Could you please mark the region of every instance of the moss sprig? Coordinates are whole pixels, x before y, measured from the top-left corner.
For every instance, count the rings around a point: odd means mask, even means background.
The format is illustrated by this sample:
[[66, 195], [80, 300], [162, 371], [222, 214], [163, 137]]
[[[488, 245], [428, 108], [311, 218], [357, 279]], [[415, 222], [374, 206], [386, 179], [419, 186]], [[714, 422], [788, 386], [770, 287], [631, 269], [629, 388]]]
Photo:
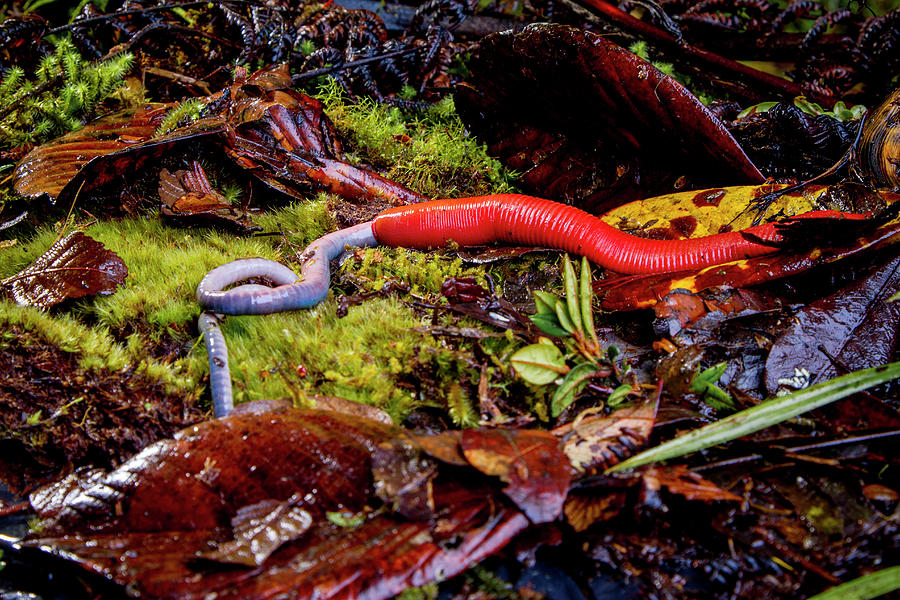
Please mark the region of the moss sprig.
[[54, 137], [79, 128], [92, 116], [103, 101], [120, 87], [124, 77], [131, 68], [134, 61], [132, 54], [124, 53], [104, 61], [86, 62], [69, 39], [56, 42], [55, 50], [44, 57], [30, 77], [19, 67], [10, 68], [0, 83], [0, 148], [13, 148], [29, 144], [40, 144]]

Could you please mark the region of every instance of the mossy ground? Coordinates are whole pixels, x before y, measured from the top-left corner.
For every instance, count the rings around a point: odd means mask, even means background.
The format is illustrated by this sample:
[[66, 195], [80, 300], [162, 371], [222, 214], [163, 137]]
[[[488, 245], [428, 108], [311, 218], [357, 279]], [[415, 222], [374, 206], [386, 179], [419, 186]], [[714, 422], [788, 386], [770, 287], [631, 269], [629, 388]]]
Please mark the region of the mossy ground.
[[[20, 330], [75, 357], [78, 366], [92, 372], [134, 369], [208, 410], [206, 352], [197, 337], [195, 323], [200, 310], [193, 293], [202, 276], [215, 266], [244, 256], [275, 259], [299, 270], [297, 256], [311, 240], [337, 227], [332, 214], [341, 199], [322, 195], [252, 217], [267, 236], [245, 237], [204, 229], [177, 229], [164, 224], [156, 214], [115, 220], [97, 219], [75, 210], [69, 228], [77, 227], [119, 255], [130, 269], [126, 282], [114, 294], [69, 302], [45, 312], [0, 299], [0, 327]], [[344, 318], [337, 318], [335, 296], [342, 291], [334, 288], [328, 300], [311, 310], [265, 316], [227, 317], [222, 328], [228, 344], [236, 402], [283, 397], [305, 405], [313, 394], [338, 396], [384, 408], [398, 421], [422, 404], [442, 408], [459, 425], [475, 425], [480, 418], [474, 403], [481, 373], [471, 343], [449, 342], [414, 329], [432, 325], [433, 316], [395, 297], [374, 298], [352, 307]], [[346, 105], [327, 88], [322, 96], [354, 159], [383, 167], [382, 172], [429, 196], [467, 195], [510, 190], [510, 175], [484, 153], [484, 149], [466, 136], [449, 100], [421, 115], [406, 115], [396, 109], [369, 104]], [[389, 277], [409, 283], [409, 297], [440, 303], [439, 288], [447, 277], [471, 276], [484, 283], [484, 269], [467, 267], [452, 255], [380, 248], [354, 254], [334, 280], [363, 282], [363, 289], [378, 289]], [[46, 225], [0, 249], [0, 278], [14, 274], [34, 260], [57, 239], [59, 226]], [[484, 346], [500, 352], [517, 342], [502, 338]], [[346, 293], [361, 291], [351, 285]]]

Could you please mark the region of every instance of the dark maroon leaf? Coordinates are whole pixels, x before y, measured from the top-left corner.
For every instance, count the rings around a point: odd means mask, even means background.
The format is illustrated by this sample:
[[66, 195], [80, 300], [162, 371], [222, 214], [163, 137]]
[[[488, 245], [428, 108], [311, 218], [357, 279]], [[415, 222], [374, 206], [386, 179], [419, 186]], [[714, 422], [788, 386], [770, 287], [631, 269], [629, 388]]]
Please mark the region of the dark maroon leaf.
[[128, 270], [121, 258], [98, 242], [81, 232], [76, 231], [56, 242], [32, 264], [17, 274], [0, 281], [15, 301], [20, 304], [46, 308], [68, 299], [100, 294], [112, 294], [119, 285], [124, 283]]
[[890, 362], [896, 345], [900, 322], [900, 303], [886, 301], [889, 297], [900, 289], [900, 258], [893, 258], [867, 277], [800, 310], [795, 316], [790, 326], [775, 340], [766, 364], [766, 388], [773, 394], [784, 382], [795, 379], [799, 372], [806, 383], [826, 381], [846, 371], [853, 371]]
[[500, 33], [483, 39], [468, 66], [472, 73], [466, 85], [458, 86], [455, 96], [457, 108], [470, 126], [508, 166], [523, 173], [522, 180], [533, 193], [577, 205], [595, 212], [641, 197], [671, 191], [677, 178], [684, 175], [710, 186], [763, 181], [763, 177], [720, 121], [686, 89], [642, 59], [594, 33], [563, 25], [531, 25], [519, 33]]
[[488, 475], [496, 476], [509, 485], [502, 491], [535, 523], [549, 522], [557, 518], [561, 513], [572, 475], [572, 471], [566, 456], [559, 448], [559, 440], [550, 433], [538, 430], [480, 429], [482, 430], [463, 430], [460, 440], [460, 446], [467, 461], [477, 469]]

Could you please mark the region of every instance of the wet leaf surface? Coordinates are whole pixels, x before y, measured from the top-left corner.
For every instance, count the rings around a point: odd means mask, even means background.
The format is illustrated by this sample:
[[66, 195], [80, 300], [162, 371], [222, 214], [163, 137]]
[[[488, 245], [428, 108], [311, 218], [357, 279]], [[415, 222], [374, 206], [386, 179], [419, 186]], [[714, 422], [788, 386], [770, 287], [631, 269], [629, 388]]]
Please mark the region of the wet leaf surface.
[[76, 231], [57, 241], [43, 254], [30, 265], [18, 273], [4, 280], [0, 280], [0, 284], [18, 304], [46, 308], [66, 300], [101, 294], [110, 294], [123, 284], [128, 273], [128, 268], [120, 257], [95, 240], [81, 232]]
[[160, 172], [159, 187], [159, 195], [162, 206], [161, 215], [168, 221], [177, 225], [212, 225], [242, 233], [246, 233], [253, 230], [245, 211], [229, 203], [224, 196], [213, 188], [205, 172], [199, 162], [194, 161], [189, 170], [178, 170], [174, 172], [164, 169]]
[[[594, 33], [546, 23], [527, 27], [520, 33], [500, 33], [483, 39], [468, 66], [473, 75], [455, 93], [456, 105], [470, 126], [508, 166], [523, 173], [522, 180], [531, 192], [598, 212], [629, 200], [672, 190], [677, 178], [686, 175], [695, 180], [710, 183], [762, 182], [763, 177], [724, 127], [691, 93], [648, 63]], [[686, 149], [692, 149], [693, 156], [687, 161]]]
[[900, 288], [900, 259], [895, 258], [881, 265], [870, 275], [847, 287], [802, 309], [794, 316], [790, 325], [774, 342], [766, 363], [766, 388], [773, 393], [796, 376], [796, 372], [803, 370], [808, 374], [807, 381], [811, 383], [828, 380], [840, 374], [889, 362], [896, 348], [900, 305], [886, 300]]
[[533, 523], [551, 522], [560, 515], [572, 474], [565, 457], [559, 447], [559, 440], [551, 434], [538, 430], [464, 430], [460, 438], [460, 446], [467, 461], [484, 474], [498, 477], [508, 485], [502, 491], [518, 505]]
[[[454, 574], [500, 548], [527, 525], [526, 518], [502, 499], [487, 479], [436, 478], [436, 466], [396, 427], [335, 412], [278, 408], [268, 404], [224, 418], [199, 424], [145, 449], [106, 476], [94, 472], [81, 478], [71, 478], [31, 496], [32, 506], [50, 521], [28, 545], [69, 551], [72, 560], [152, 597], [214, 598], [219, 597], [257, 598], [284, 592], [299, 598], [345, 597], [365, 591], [370, 598], [387, 598], [404, 589]], [[538, 516], [563, 502], [569, 476], [545, 480], [555, 458], [556, 438], [513, 431], [508, 439], [518, 442], [523, 453], [506, 466], [533, 471], [499, 473], [524, 505], [529, 500], [519, 493], [536, 475], [543, 485], [527, 508]], [[394, 500], [408, 498], [398, 509], [408, 517], [372, 510], [376, 494]], [[337, 525], [327, 517], [330, 510], [361, 515], [361, 524]], [[412, 514], [423, 506], [411, 501], [422, 490], [427, 490], [429, 512]], [[258, 567], [227, 568], [226, 564]]]
[[668, 467], [654, 467], [642, 472], [642, 481], [647, 491], [655, 493], [664, 488], [670, 493], [682, 496], [689, 500], [706, 502], [719, 501], [741, 502], [741, 497], [722, 489], [711, 482], [692, 472], [684, 464]]

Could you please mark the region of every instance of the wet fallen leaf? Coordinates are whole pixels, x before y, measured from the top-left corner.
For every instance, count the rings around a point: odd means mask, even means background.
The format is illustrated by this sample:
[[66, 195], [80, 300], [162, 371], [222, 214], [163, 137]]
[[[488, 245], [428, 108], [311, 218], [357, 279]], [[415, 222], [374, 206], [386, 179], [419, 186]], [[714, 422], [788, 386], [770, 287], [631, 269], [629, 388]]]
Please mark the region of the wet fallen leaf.
[[766, 387], [770, 395], [792, 380], [798, 370], [806, 371], [806, 384], [829, 380], [845, 371], [852, 371], [890, 362], [896, 347], [900, 314], [900, 305], [886, 300], [900, 288], [900, 258], [894, 258], [881, 266], [871, 274], [832, 295], [815, 302], [797, 312], [789, 326], [774, 342], [766, 363]]
[[575, 490], [568, 495], [565, 503], [564, 512], [567, 522], [578, 532], [583, 531], [595, 523], [606, 521], [618, 516], [626, 503], [626, 494], [619, 490], [585, 491]]
[[[497, 550], [528, 525], [528, 519], [501, 496], [487, 478], [433, 478], [434, 463], [422, 458], [417, 446], [398, 427], [330, 411], [292, 409], [266, 402], [260, 409], [245, 408], [238, 414], [200, 424], [151, 446], [105, 476], [92, 475], [88, 482], [68, 480], [30, 497], [34, 509], [49, 519], [27, 545], [64, 552], [74, 561], [148, 597], [213, 598], [227, 597], [260, 598], [283, 595], [298, 598], [358, 597], [388, 598], [407, 588], [454, 575]], [[432, 479], [434, 493], [429, 518], [412, 520], [375, 508], [378, 485], [383, 493], [412, 494]], [[330, 512], [351, 513], [355, 518], [340, 522], [328, 516]], [[539, 457], [547, 457], [541, 448], [527, 447]]]
[[89, 236], [77, 231], [59, 240], [29, 266], [13, 276], [0, 280], [0, 284], [18, 304], [47, 308], [65, 300], [99, 294], [111, 294], [124, 282], [129, 270], [120, 257]]
[[533, 523], [551, 522], [560, 515], [572, 475], [566, 457], [559, 448], [559, 440], [552, 434], [538, 430], [469, 429], [463, 431], [460, 440], [463, 455], [470, 464], [485, 474], [498, 477], [508, 485], [502, 491], [518, 505]]
[[159, 195], [162, 206], [160, 213], [168, 222], [183, 225], [206, 224], [218, 226], [241, 233], [247, 233], [253, 229], [244, 210], [228, 202], [224, 196], [213, 188], [201, 164], [197, 161], [192, 161], [190, 169], [171, 172], [167, 169], [161, 170], [159, 181]]
[[747, 287], [801, 273], [819, 265], [829, 263], [865, 252], [871, 252], [897, 242], [900, 231], [900, 220], [895, 219], [870, 231], [862, 231], [855, 240], [838, 242], [831, 246], [817, 245], [806, 250], [786, 250], [775, 254], [713, 266], [699, 271], [684, 271], [676, 273], [632, 276], [596, 281], [594, 285], [600, 307], [606, 310], [633, 310], [652, 307], [670, 292], [679, 289], [695, 292], [714, 287]]
[[684, 465], [674, 465], [670, 466], [649, 468], [641, 473], [642, 482], [646, 489], [656, 492], [663, 488], [667, 489], [670, 493], [682, 496], [689, 500], [706, 502], [719, 501], [741, 501], [741, 497], [719, 487], [698, 474], [691, 471]]
[[259, 566], [280, 546], [299, 537], [307, 531], [312, 524], [312, 517], [309, 512], [300, 507], [301, 496], [297, 494], [285, 501], [265, 500], [240, 508], [231, 521], [234, 538], [217, 544], [217, 549], [199, 553], [199, 557], [219, 562], [251, 566]]
[[619, 409], [608, 415], [602, 414], [590, 409], [579, 415], [574, 421], [554, 430], [554, 434], [561, 439], [563, 451], [574, 468], [580, 472], [608, 468], [634, 453], [635, 449], [645, 444], [655, 423], [658, 400], [658, 393], [655, 399]]
[[594, 213], [626, 201], [673, 189], [677, 178], [684, 175], [713, 184], [763, 181], [763, 177], [721, 123], [689, 91], [645, 61], [594, 33], [561, 25], [543, 24], [529, 26], [519, 33], [501, 33], [485, 37], [467, 65], [472, 74], [455, 92], [456, 106], [473, 131], [488, 143], [489, 149], [513, 169], [522, 172], [522, 182], [533, 193], [578, 205]]

